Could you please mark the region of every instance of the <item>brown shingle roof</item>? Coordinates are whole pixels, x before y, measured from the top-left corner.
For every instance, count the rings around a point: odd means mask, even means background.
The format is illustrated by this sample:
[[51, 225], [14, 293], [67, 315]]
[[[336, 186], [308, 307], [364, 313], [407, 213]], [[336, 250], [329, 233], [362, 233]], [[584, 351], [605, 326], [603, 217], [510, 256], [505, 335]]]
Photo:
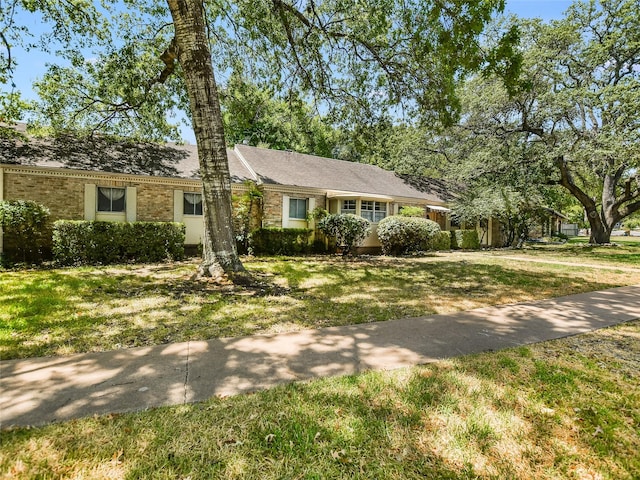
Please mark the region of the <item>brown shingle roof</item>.
[[[26, 137], [0, 138], [0, 163], [94, 171], [175, 178], [199, 179], [199, 163], [196, 145], [183, 145], [123, 142], [96, 137], [82, 139], [69, 135], [49, 139]], [[232, 150], [227, 150], [232, 182], [240, 182], [252, 178], [251, 174]]]
[[441, 203], [449, 199], [445, 187], [439, 182], [429, 179], [417, 179], [406, 176], [401, 176], [373, 165], [345, 161], [292, 152], [271, 150], [243, 145], [236, 145], [235, 150], [250, 166], [258, 176], [261, 183], [315, 188], [319, 189], [413, 198]]
[[[251, 180], [266, 184], [314, 188], [333, 191], [412, 198], [438, 203], [445, 202], [451, 198], [443, 184], [431, 179], [400, 176], [375, 166], [291, 152], [264, 149], [237, 144], [234, 150], [227, 149], [231, 179], [235, 183]], [[199, 179], [199, 163], [196, 145], [185, 145], [142, 143], [115, 141], [99, 137], [81, 138], [69, 135], [44, 139], [22, 135], [14, 137], [0, 137], [0, 163], [59, 168], [173, 178]]]

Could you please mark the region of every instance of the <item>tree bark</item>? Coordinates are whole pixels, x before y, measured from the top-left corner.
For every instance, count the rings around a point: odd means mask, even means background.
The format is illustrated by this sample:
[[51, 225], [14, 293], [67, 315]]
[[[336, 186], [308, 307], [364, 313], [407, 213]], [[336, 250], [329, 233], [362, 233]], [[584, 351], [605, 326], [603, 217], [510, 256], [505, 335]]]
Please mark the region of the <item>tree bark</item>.
[[592, 244], [605, 244], [610, 243], [611, 231], [599, 218], [598, 215], [594, 218], [589, 217], [590, 229], [591, 227], [590, 241], [588, 241]]
[[[555, 159], [555, 163], [559, 170], [560, 174], [560, 180], [559, 184], [566, 188], [582, 205], [585, 210], [590, 227], [591, 232], [590, 237], [590, 243], [595, 244], [603, 244], [610, 243], [611, 228], [613, 225], [608, 226], [603, 210], [602, 215], [598, 211], [596, 202], [577, 186], [573, 180], [573, 177], [567, 165], [565, 158], [561, 156]], [[603, 189], [603, 198], [607, 190]]]
[[167, 0], [174, 23], [178, 61], [181, 65], [189, 98], [192, 121], [198, 149], [200, 170], [203, 186], [203, 214], [204, 218], [203, 259], [198, 271], [199, 275], [219, 278], [226, 274], [233, 282], [246, 272], [238, 257], [234, 235], [232, 215], [231, 184], [222, 117], [206, 31], [202, 0]]

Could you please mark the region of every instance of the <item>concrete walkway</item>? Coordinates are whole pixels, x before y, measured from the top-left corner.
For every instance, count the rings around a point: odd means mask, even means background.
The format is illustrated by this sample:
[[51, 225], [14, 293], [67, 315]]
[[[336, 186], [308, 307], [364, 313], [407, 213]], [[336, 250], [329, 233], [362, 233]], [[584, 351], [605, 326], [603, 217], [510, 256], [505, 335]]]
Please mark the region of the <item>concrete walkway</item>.
[[213, 396], [224, 396], [259, 390], [283, 383], [319, 377], [349, 374], [374, 369], [389, 369], [425, 363], [449, 357], [537, 342], [581, 333], [635, 319], [640, 319], [640, 285], [540, 301], [484, 308], [458, 313], [350, 326], [239, 338], [220, 339], [60, 357], [2, 361], [0, 365], [0, 423], [2, 427], [36, 425], [98, 414], [133, 411], [165, 405], [174, 405], [205, 400]]

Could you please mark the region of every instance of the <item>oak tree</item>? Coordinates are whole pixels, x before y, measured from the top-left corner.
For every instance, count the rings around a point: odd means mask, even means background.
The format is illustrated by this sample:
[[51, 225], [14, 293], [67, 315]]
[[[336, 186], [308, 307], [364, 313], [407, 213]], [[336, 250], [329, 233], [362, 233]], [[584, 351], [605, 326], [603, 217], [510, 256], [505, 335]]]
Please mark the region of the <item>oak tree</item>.
[[613, 226], [640, 209], [640, 111], [636, 108], [640, 101], [640, 13], [635, 0], [592, 0], [573, 4], [564, 19], [547, 24], [537, 21], [522, 23], [524, 53], [522, 87], [516, 95], [510, 95], [497, 78], [478, 76], [465, 84], [462, 121], [451, 135], [467, 146], [468, 156], [458, 162], [471, 180], [492, 181], [513, 186], [523, 193], [528, 189], [543, 189], [555, 184], [570, 193], [583, 207], [590, 226], [592, 243], [609, 243]]

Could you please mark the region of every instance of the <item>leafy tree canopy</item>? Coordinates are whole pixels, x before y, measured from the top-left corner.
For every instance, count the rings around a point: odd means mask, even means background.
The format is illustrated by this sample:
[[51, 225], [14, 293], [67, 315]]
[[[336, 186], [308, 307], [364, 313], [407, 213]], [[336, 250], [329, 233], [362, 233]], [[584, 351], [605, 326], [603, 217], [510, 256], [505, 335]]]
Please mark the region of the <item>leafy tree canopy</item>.
[[[331, 119], [352, 126], [365, 119], [379, 118], [389, 112], [434, 120], [452, 121], [460, 107], [454, 87], [463, 74], [483, 68], [513, 78], [519, 62], [511, 47], [517, 38], [516, 29], [506, 33], [492, 49], [481, 48], [482, 31], [493, 14], [504, 7], [503, 0], [457, 0], [437, 1], [357, 0], [293, 1], [275, 0], [205, 1], [212, 61], [222, 80], [239, 66], [247, 79], [260, 80], [272, 94], [316, 101]], [[41, 12], [52, 25], [51, 33], [28, 44], [29, 49], [59, 44], [60, 64], [54, 65], [36, 85], [41, 101], [36, 109], [42, 123], [51, 123], [57, 128], [96, 131], [154, 139], [178, 137], [176, 112], [188, 112], [186, 94], [180, 80], [180, 65], [168, 68], [173, 35], [172, 18], [164, 1], [67, 0], [63, 2], [15, 0], [2, 10], [6, 17], [18, 9]], [[5, 26], [7, 38], [0, 62], [4, 82], [8, 81], [16, 58], [10, 57], [10, 44], [20, 36], [21, 26], [11, 22]], [[18, 112], [6, 108], [3, 115], [14, 118]]]
[[243, 77], [241, 73], [234, 71], [222, 89], [221, 94], [221, 105], [224, 117], [225, 135], [229, 146], [239, 143], [281, 150], [288, 150], [328, 157], [333, 157], [337, 131], [320, 117], [317, 113], [298, 93], [290, 91], [283, 97], [267, 86], [261, 87]]
[[592, 0], [573, 4], [564, 19], [546, 24], [538, 20], [518, 22], [522, 37], [522, 79], [519, 89], [509, 91], [500, 79], [490, 75], [476, 76], [465, 83], [461, 91], [462, 116], [458, 126], [439, 132], [432, 150], [439, 153], [429, 160], [448, 176], [478, 191], [503, 184], [530, 198], [543, 191], [549, 201], [550, 186], [562, 187], [586, 210], [594, 243], [607, 243], [614, 225], [640, 208], [640, 113], [636, 107], [640, 102], [640, 14], [635, 0]]

